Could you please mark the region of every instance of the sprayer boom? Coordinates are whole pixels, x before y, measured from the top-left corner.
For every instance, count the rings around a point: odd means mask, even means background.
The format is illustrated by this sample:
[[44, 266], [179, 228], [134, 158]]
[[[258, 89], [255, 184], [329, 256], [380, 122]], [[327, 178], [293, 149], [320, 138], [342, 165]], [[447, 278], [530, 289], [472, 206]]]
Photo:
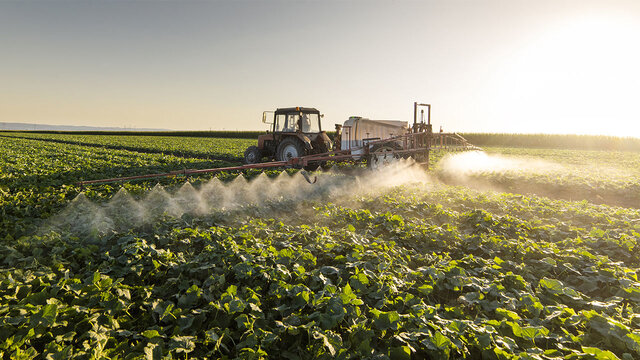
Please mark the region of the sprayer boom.
[[114, 178], [94, 180], [83, 181], [76, 183], [81, 187], [86, 185], [108, 183], [123, 181], [127, 181], [145, 179], [165, 177], [176, 176], [185, 176], [209, 173], [213, 173], [227, 171], [234, 171], [265, 168], [278, 167], [286, 166], [289, 162], [280, 161], [276, 162], [243, 165], [241, 166], [206, 169], [187, 169], [165, 173], [151, 174], [134, 176]]
[[[329, 161], [339, 162], [344, 161], [351, 161], [358, 162], [366, 159], [369, 166], [385, 163], [394, 159], [412, 157], [428, 168], [428, 157], [429, 151], [439, 149], [450, 151], [458, 151], [480, 149], [466, 142], [460, 135], [453, 133], [440, 133], [429, 142], [422, 138], [425, 133], [413, 133], [386, 139], [374, 140], [367, 142], [366, 146], [311, 155], [289, 159], [288, 161], [277, 161], [228, 167], [205, 169], [187, 169], [162, 173], [113, 178], [82, 181], [76, 184], [82, 187], [88, 185], [147, 179], [176, 176], [185, 176], [232, 171], [242, 171], [252, 169], [283, 168], [304, 168], [310, 164], [325, 163]], [[398, 142], [405, 144], [405, 147], [397, 147]], [[304, 176], [311, 183], [315, 183], [308, 178]], [[371, 149], [379, 149], [379, 151], [371, 151]]]
[[[414, 124], [410, 129], [405, 121], [371, 120], [359, 117], [352, 117], [342, 125], [337, 125], [336, 150], [326, 151], [326, 141], [316, 142], [310, 141], [307, 133], [297, 132], [295, 137], [287, 137], [278, 147], [283, 147], [279, 161], [255, 162], [262, 154], [259, 147], [252, 146], [246, 151], [253, 150], [252, 161], [244, 165], [229, 167], [206, 169], [188, 169], [164, 173], [85, 181], [77, 182], [79, 186], [175, 176], [185, 176], [228, 171], [242, 171], [252, 169], [276, 168], [280, 167], [293, 168], [315, 169], [319, 166], [325, 166], [329, 161], [334, 162], [351, 161], [356, 162], [365, 161], [369, 167], [387, 163], [394, 159], [411, 157], [428, 168], [429, 164], [429, 155], [432, 150], [457, 151], [478, 149], [457, 133], [433, 133], [430, 115], [432, 105], [415, 102], [414, 107]], [[314, 115], [318, 120], [321, 116], [315, 108], [283, 108], [277, 111], [289, 111], [283, 116], [291, 113], [299, 117], [298, 125], [307, 117]], [[274, 134], [261, 135], [262, 141], [273, 141], [266, 139]], [[301, 151], [307, 147], [311, 147], [314, 151]], [[424, 107], [428, 109], [425, 123]], [[275, 127], [281, 121], [276, 117]], [[418, 109], [422, 110], [418, 121]], [[307, 181], [312, 182], [306, 175]]]

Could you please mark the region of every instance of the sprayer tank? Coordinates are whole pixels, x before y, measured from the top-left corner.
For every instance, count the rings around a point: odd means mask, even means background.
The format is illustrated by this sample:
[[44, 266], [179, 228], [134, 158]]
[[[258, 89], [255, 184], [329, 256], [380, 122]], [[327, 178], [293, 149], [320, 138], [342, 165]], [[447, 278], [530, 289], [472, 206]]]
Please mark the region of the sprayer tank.
[[351, 116], [344, 124], [342, 128], [341, 145], [341, 150], [352, 150], [352, 154], [357, 155], [363, 152], [362, 146], [368, 141], [383, 139], [403, 135], [408, 132], [408, 124], [406, 121], [388, 120], [372, 120], [355, 116]]

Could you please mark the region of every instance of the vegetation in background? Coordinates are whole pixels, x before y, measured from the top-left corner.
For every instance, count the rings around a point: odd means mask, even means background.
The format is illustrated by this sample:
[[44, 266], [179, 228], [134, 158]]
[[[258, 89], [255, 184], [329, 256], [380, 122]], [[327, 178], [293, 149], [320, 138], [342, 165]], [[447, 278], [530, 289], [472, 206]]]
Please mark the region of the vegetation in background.
[[591, 135], [567, 135], [545, 134], [516, 134], [494, 133], [461, 133], [468, 141], [477, 146], [513, 147], [520, 148], [541, 148], [564, 149], [595, 150], [620, 151], [640, 151], [640, 138]]
[[[510, 147], [523, 148], [542, 148], [565, 149], [621, 151], [640, 151], [640, 138], [591, 135], [532, 134], [483, 133], [462, 133], [460, 134], [476, 146]], [[29, 131], [28, 134], [56, 134], [79, 135], [103, 135], [126, 136], [156, 136], [189, 137], [230, 138], [243, 139], [255, 139], [265, 131], [176, 131], [154, 132], [119, 131], [79, 131], [75, 132], [55, 131]], [[8, 135], [21, 136], [26, 132], [18, 131], [1, 131], [0, 135]], [[328, 131], [329, 136], [333, 138], [335, 131]]]
[[80, 135], [105, 135], [128, 136], [161, 136], [184, 137], [204, 137], [221, 138], [256, 139], [259, 135], [264, 134], [264, 131], [225, 131], [221, 130], [207, 131], [27, 131], [29, 132], [19, 131], [2, 130], [1, 134], [21, 134], [25, 133], [36, 134], [57, 134]]
[[61, 143], [82, 145], [149, 153], [155, 153], [185, 157], [191, 157], [232, 161], [241, 161], [244, 157], [244, 152], [248, 146], [255, 145], [256, 140], [237, 138], [220, 138], [153, 136], [147, 135], [143, 136], [101, 135], [84, 135], [72, 133], [60, 133], [52, 134], [24, 132], [6, 133], [0, 136], [39, 140]]
[[640, 208], [640, 153], [636, 152], [556, 149], [536, 149], [493, 147], [485, 147], [483, 152], [463, 154], [454, 158], [436, 163], [434, 167], [439, 179], [450, 184], [466, 185], [475, 188], [506, 192], [543, 196], [568, 200], [587, 200], [594, 203]]

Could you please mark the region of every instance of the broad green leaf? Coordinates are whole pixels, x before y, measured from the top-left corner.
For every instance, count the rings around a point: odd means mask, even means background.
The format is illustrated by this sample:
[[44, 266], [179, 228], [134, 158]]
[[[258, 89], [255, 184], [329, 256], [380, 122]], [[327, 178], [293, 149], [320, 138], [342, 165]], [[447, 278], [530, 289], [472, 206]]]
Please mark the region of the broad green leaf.
[[395, 311], [384, 312], [376, 309], [372, 309], [371, 311], [374, 315], [374, 323], [377, 328], [381, 330], [385, 330], [390, 329], [397, 330], [400, 319], [399, 314]]
[[425, 284], [422, 285], [418, 287], [418, 291], [422, 292], [421, 293], [425, 295], [429, 295], [433, 290], [433, 286]]
[[520, 320], [521, 318], [517, 313], [506, 309], [500, 308], [499, 308], [495, 310], [497, 315], [501, 318], [505, 318], [505, 319], [513, 321]]
[[615, 354], [608, 350], [602, 350], [598, 348], [594, 347], [587, 347], [583, 346], [582, 351], [587, 354], [592, 355], [598, 360], [620, 360]]
[[146, 330], [141, 334], [145, 337], [150, 339], [152, 338], [159, 337], [161, 336], [157, 330]]
[[432, 339], [433, 344], [438, 348], [442, 350], [447, 349], [451, 346], [451, 341], [439, 331], [436, 331]]
[[402, 360], [411, 359], [411, 350], [409, 346], [402, 346], [398, 347], [392, 347], [389, 353], [389, 356], [391, 360]]
[[565, 285], [560, 281], [555, 279], [551, 279], [544, 277], [546, 278], [541, 279], [539, 283], [539, 286], [543, 288], [547, 289], [555, 293], [563, 292], [562, 291]]

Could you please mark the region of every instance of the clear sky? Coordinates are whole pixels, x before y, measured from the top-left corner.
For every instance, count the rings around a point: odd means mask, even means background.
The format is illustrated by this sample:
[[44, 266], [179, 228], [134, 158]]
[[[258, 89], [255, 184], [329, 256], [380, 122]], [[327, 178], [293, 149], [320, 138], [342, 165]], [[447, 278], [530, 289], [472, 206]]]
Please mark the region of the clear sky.
[[68, 125], [146, 127], [186, 130], [231, 129], [263, 129], [261, 111], [290, 106], [318, 107], [325, 115], [323, 124], [329, 131], [353, 114], [376, 119], [412, 120], [412, 101], [432, 103], [434, 124], [448, 131], [603, 134], [640, 137], [640, 0], [537, 0], [339, 1], [47, 1], [0, 1], [0, 121]]

